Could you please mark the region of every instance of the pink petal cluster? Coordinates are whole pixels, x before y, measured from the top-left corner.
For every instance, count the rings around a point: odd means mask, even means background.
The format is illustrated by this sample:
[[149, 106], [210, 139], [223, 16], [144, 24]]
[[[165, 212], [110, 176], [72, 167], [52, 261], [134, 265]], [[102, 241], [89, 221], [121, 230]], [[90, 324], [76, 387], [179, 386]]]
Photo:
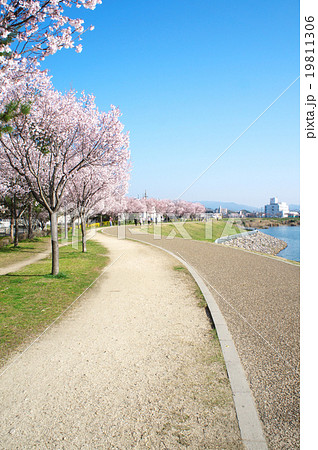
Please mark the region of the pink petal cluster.
[[[47, 56], [55, 53], [62, 48], [73, 48], [75, 40], [79, 39], [84, 32], [83, 20], [78, 18], [74, 19], [65, 15], [65, 7], [69, 8], [73, 6], [79, 8], [83, 7], [91, 10], [95, 9], [96, 5], [103, 2], [100, 0], [0, 0], [0, 66], [5, 65], [8, 59], [20, 59], [21, 55], [26, 55], [30, 58], [37, 59], [43, 59]], [[82, 46], [77, 46], [75, 51], [80, 52]], [[87, 29], [91, 30], [95, 27], [91, 26]], [[5, 55], [10, 53], [11, 58]]]

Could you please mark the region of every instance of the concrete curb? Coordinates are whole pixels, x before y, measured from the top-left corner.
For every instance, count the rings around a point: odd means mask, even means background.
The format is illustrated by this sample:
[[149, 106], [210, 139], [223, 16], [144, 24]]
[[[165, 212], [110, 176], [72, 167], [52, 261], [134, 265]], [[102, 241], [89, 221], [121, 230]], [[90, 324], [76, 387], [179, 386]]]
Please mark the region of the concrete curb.
[[189, 271], [198, 285], [205, 299], [211, 314], [217, 332], [225, 362], [230, 382], [240, 430], [243, 443], [246, 449], [251, 450], [266, 450], [268, 447], [264, 436], [262, 426], [257, 411], [253, 396], [246, 378], [245, 373], [240, 360], [231, 335], [229, 331], [224, 318], [215, 300], [207, 286], [201, 277], [192, 266], [188, 264], [185, 260], [171, 252], [159, 246], [132, 238], [127, 238], [130, 240], [152, 246], [169, 254], [182, 263]]

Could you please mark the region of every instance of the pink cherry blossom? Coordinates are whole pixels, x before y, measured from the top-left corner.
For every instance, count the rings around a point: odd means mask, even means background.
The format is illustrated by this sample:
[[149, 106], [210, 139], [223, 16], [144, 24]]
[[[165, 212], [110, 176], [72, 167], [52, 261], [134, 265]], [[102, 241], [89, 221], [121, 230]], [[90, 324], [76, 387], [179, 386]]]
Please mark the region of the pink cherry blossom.
[[[73, 6], [79, 8], [83, 7], [91, 10], [95, 9], [96, 5], [103, 2], [100, 0], [0, 0], [0, 37], [5, 40], [0, 43], [0, 67], [9, 63], [8, 60], [17, 59], [22, 55], [26, 55], [30, 58], [38, 58], [43, 60], [46, 56], [54, 54], [58, 50], [65, 48], [73, 48], [75, 40], [79, 39], [84, 32], [83, 20], [78, 18], [74, 19], [65, 15], [65, 7], [69, 8]], [[5, 57], [3, 53], [10, 53], [10, 58]], [[77, 52], [81, 51], [80, 46], [76, 46]], [[90, 26], [88, 29], [92, 30], [94, 26]], [[6, 41], [9, 38], [12, 42]]]

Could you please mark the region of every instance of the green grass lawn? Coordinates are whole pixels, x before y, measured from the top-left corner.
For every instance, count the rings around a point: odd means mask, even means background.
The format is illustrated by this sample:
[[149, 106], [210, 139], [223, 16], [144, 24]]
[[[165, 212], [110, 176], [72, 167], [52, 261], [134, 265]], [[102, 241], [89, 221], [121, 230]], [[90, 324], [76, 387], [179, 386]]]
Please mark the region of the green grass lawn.
[[[17, 248], [12, 244], [5, 246], [0, 248], [0, 268], [4, 268], [13, 264], [24, 261], [34, 256], [39, 253], [43, 252], [47, 250], [51, 251], [51, 239], [49, 235], [45, 237], [36, 237], [30, 240], [27, 239], [19, 241]], [[64, 231], [65, 230], [59, 229], [58, 235], [59, 237], [59, 243], [63, 244], [72, 242], [72, 232], [69, 228], [68, 233], [68, 237], [66, 241]], [[81, 247], [81, 232], [80, 228], [76, 228], [76, 239], [78, 239], [78, 246]], [[89, 228], [87, 228], [87, 232], [89, 232]]]
[[[205, 240], [213, 242], [217, 239], [223, 235], [223, 236], [236, 234], [244, 231], [234, 224], [225, 220], [214, 220], [211, 222], [194, 222], [162, 223], [161, 226], [161, 232], [163, 236], [175, 235], [177, 237], [186, 237], [178, 230], [178, 226], [182, 225], [192, 240]], [[142, 229], [150, 233], [154, 234], [154, 225], [150, 225], [142, 227]], [[212, 239], [211, 236], [211, 224], [212, 223]]]
[[77, 251], [70, 246], [60, 247], [60, 276], [56, 277], [51, 276], [51, 259], [47, 258], [35, 264], [29, 265], [20, 271], [0, 277], [0, 357], [2, 361], [23, 342], [37, 335], [42, 331], [70, 305], [97, 277], [108, 262], [107, 251], [102, 245], [93, 241], [87, 241], [87, 253], [82, 253], [80, 247]]
[[18, 247], [14, 247], [14, 245], [10, 244], [4, 247], [0, 248], [0, 267], [3, 268], [15, 263], [23, 261], [30, 258], [38, 253], [42, 252], [50, 248], [50, 237], [37, 237], [31, 240], [24, 240], [19, 243]]

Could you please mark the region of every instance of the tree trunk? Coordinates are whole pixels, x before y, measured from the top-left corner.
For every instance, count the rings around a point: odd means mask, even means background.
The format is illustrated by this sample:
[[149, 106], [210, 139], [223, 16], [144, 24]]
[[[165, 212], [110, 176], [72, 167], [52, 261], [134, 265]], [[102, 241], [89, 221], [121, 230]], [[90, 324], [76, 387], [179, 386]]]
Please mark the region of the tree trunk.
[[74, 237], [76, 233], [75, 223], [76, 221], [76, 217], [75, 215], [72, 219], [72, 236]]
[[18, 233], [19, 231], [19, 227], [18, 220], [19, 219], [15, 218], [14, 240], [14, 247], [17, 247], [19, 243]]
[[10, 226], [10, 238], [12, 243], [13, 243], [14, 237], [14, 216], [13, 209], [11, 206]]
[[51, 274], [56, 276], [59, 272], [59, 252], [58, 235], [58, 231], [57, 212], [52, 212], [54, 213], [50, 213], [51, 235], [52, 257], [52, 270]]
[[82, 252], [86, 252], [87, 251], [86, 244], [86, 217], [83, 215], [81, 215], [81, 222], [82, 240]]
[[28, 206], [28, 239], [33, 239], [33, 235], [32, 218], [32, 205], [31, 200]]
[[102, 228], [103, 224], [103, 217], [101, 213], [100, 218], [100, 225]]
[[67, 241], [68, 237], [68, 233], [67, 218], [67, 212], [65, 207], [64, 218], [64, 228], [65, 238]]
[[14, 194], [13, 204], [13, 208], [14, 226], [14, 247], [17, 247], [19, 242], [18, 237], [19, 228], [17, 212], [16, 205], [16, 197]]

